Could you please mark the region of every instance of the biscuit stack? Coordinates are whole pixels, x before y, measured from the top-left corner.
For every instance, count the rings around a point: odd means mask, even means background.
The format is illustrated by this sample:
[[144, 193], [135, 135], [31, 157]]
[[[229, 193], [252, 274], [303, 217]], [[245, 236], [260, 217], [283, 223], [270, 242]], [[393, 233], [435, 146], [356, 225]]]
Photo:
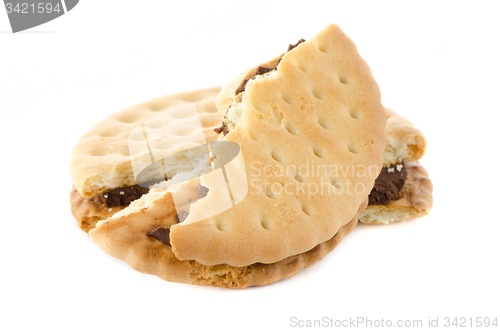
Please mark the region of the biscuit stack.
[[[366, 223], [385, 223], [426, 215], [432, 204], [432, 186], [418, 160], [425, 151], [425, 138], [410, 123], [381, 105], [380, 92], [368, 66], [357, 52], [355, 45], [336, 25], [330, 25], [313, 38], [290, 46], [287, 52], [273, 60], [244, 72], [225, 87], [194, 91], [162, 97], [111, 115], [83, 136], [73, 151], [71, 169], [74, 187], [71, 193], [72, 211], [80, 226], [107, 253], [126, 262], [136, 270], [158, 276], [168, 281], [233, 288], [270, 284], [293, 275], [316, 262], [333, 249], [355, 226], [359, 220]], [[200, 141], [200, 136], [208, 142], [196, 150], [185, 141]], [[198, 114], [199, 122], [191, 114], [194, 105]], [[163, 113], [168, 120], [159, 121]]]

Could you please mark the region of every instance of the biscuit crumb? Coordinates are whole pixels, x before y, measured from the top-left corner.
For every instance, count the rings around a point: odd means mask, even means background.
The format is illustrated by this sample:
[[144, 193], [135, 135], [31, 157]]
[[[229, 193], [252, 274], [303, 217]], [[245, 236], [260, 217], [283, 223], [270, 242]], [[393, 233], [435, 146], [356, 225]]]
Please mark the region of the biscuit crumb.
[[112, 212], [112, 208], [110, 208], [109, 207], [108, 212]]
[[120, 195], [124, 195], [126, 194], [122, 191], [120, 191], [119, 193]]
[[395, 169], [393, 168], [388, 168], [387, 172], [390, 173], [394, 172]]
[[396, 169], [400, 172], [402, 170], [403, 166], [402, 164], [398, 164], [396, 167]]

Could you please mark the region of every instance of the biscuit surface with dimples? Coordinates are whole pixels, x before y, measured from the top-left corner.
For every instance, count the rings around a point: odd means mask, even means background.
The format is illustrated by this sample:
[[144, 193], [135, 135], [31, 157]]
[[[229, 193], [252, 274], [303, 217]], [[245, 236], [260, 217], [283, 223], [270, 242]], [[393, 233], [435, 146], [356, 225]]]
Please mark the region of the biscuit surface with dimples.
[[[335, 25], [330, 25], [312, 39], [301, 44], [283, 56], [276, 71], [248, 82], [240, 103], [232, 105], [232, 127], [223, 140], [238, 143], [243, 154], [249, 190], [247, 196], [235, 206], [215, 216], [193, 223], [185, 222], [171, 226], [170, 239], [174, 254], [181, 260], [195, 260], [207, 266], [224, 263], [234, 266], [243, 266], [258, 262], [272, 263], [293, 255], [300, 254], [329, 239], [351, 219], [367, 196], [381, 167], [386, 140], [384, 129], [386, 118], [380, 99], [380, 92], [368, 66], [359, 55], [353, 42]], [[311, 167], [336, 166], [345, 171], [335, 174], [313, 174]], [[301, 174], [292, 169], [310, 168], [309, 174]], [[268, 170], [280, 168], [287, 169], [281, 174]], [[357, 170], [362, 168], [366, 171], [359, 177]], [[312, 187], [323, 188], [314, 193]], [[284, 187], [292, 188], [285, 193]]]

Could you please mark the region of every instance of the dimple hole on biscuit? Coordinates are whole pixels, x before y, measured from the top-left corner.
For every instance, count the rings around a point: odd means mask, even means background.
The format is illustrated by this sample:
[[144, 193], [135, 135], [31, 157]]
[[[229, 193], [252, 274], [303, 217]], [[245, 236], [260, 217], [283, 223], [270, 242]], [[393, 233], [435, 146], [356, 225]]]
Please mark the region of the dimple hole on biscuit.
[[271, 222], [266, 216], [262, 215], [261, 217], [261, 221], [260, 222], [262, 227], [266, 230], [271, 230], [272, 225]]
[[282, 98], [284, 102], [290, 105], [294, 104], [293, 103], [293, 99], [287, 94], [282, 94]]
[[302, 210], [304, 213], [305, 214], [309, 216], [312, 216], [313, 212], [311, 206], [309, 204], [305, 203], [303, 204], [302, 205]]
[[151, 103], [148, 108], [148, 110], [152, 112], [156, 112], [164, 110], [166, 107], [166, 106], [160, 103]]
[[255, 99], [251, 99], [251, 102], [255, 109], [256, 109], [262, 112], [265, 110], [263, 105], [258, 101]]
[[325, 98], [323, 91], [322, 91], [319, 89], [315, 87], [311, 89], [311, 92], [313, 96], [317, 99], [321, 100]]
[[297, 182], [304, 183], [306, 182], [306, 178], [299, 173], [297, 173], [294, 177], [294, 178]]
[[333, 186], [337, 189], [342, 189], [343, 187], [343, 185], [338, 178], [330, 178], [330, 182], [332, 185]]
[[257, 137], [255, 135], [252, 131], [248, 130], [250, 131], [247, 131], [247, 135], [254, 141], [258, 141]]
[[283, 158], [279, 153], [278, 151], [274, 150], [273, 149], [270, 153], [272, 159], [279, 163], [282, 163], [283, 162]]
[[126, 157], [130, 156], [129, 151], [124, 149], [122, 151], [121, 149], [118, 153], [123, 156], [128, 156]]
[[308, 71], [307, 68], [306, 64], [303, 62], [301, 62], [296, 65], [299, 70], [303, 71], [301, 72], [306, 72]]
[[324, 153], [323, 152], [319, 147], [314, 146], [312, 150], [314, 155], [319, 158], [323, 158]]
[[117, 121], [128, 124], [131, 124], [140, 121], [142, 118], [138, 116], [122, 116], [118, 118], [117, 117]]
[[349, 84], [349, 80], [346, 76], [340, 75], [339, 76], [339, 81], [343, 84]]
[[273, 187], [269, 185], [265, 185], [263, 189], [265, 195], [270, 198], [272, 199], [276, 199], [279, 198], [279, 195]]
[[227, 227], [226, 223], [216, 223], [216, 228], [220, 231], [226, 231], [226, 227]]
[[291, 124], [283, 122], [284, 127], [290, 134], [294, 136], [297, 135], [297, 131], [295, 127]]
[[327, 130], [330, 130], [332, 127], [330, 123], [325, 119], [320, 117], [319, 119], [318, 117], [318, 124], [323, 128]]
[[353, 118], [354, 119], [361, 119], [362, 117], [362, 113], [354, 109], [350, 108], [351, 109], [348, 109], [349, 116]]
[[100, 137], [108, 138], [112, 138], [117, 136], [121, 134], [120, 133], [118, 130], [107, 130], [100, 133], [99, 134]]
[[359, 150], [357, 146], [353, 143], [348, 143], [347, 145], [347, 149], [353, 154], [358, 154], [359, 152]]
[[113, 151], [111, 149], [107, 148], [99, 148], [95, 149], [90, 152], [90, 156], [97, 156], [97, 157], [101, 156], [105, 156], [111, 154]]

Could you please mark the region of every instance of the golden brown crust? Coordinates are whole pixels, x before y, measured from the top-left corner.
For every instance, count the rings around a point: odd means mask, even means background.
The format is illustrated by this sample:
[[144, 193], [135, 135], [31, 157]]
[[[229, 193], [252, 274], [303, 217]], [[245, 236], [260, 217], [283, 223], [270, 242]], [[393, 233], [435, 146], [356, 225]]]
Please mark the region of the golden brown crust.
[[[380, 92], [368, 66], [360, 56], [351, 40], [336, 25], [330, 25], [318, 35], [285, 54], [276, 71], [264, 78], [252, 80], [248, 83], [242, 101], [244, 112], [242, 122], [223, 139], [237, 143], [241, 148], [247, 169], [257, 168], [263, 171], [248, 174], [249, 191], [254, 183], [263, 189], [249, 192], [245, 198], [235, 206], [213, 217], [191, 224], [179, 224], [172, 227], [170, 237], [174, 254], [181, 260], [194, 260], [205, 265], [229, 264], [235, 266], [244, 266], [257, 262], [272, 263], [309, 250], [331, 237], [352, 218], [361, 202], [365, 200], [382, 165], [386, 138], [384, 131], [386, 116], [380, 101]], [[298, 179], [291, 173], [281, 176], [265, 171], [264, 166], [271, 165], [279, 167], [285, 164], [297, 167], [315, 165], [334, 166], [344, 170], [361, 167], [367, 171], [364, 175], [339, 173], [334, 175], [307, 176], [306, 182], [322, 188], [323, 183], [342, 182], [344, 189], [341, 193], [323, 191], [311, 197], [308, 189], [292, 194], [268, 194], [263, 186], [266, 181], [270, 187], [298, 187]], [[272, 223], [271, 229], [264, 228], [261, 223], [264, 216]], [[349, 184], [362, 188], [356, 192], [346, 190]], [[370, 166], [375, 166], [376, 170], [368, 171]]]
[[118, 218], [100, 222], [96, 228], [90, 231], [91, 239], [95, 242], [106, 252], [116, 258], [124, 260], [132, 267], [138, 271], [149, 274], [153, 274], [167, 281], [207, 286], [234, 288], [242, 288], [253, 286], [267, 285], [292, 276], [301, 270], [314, 264], [335, 248], [338, 243], [355, 227], [358, 217], [366, 206], [367, 200], [360, 206], [357, 213], [350, 222], [340, 228], [334, 237], [327, 241], [318, 245], [309, 251], [272, 264], [263, 264], [259, 263], [248, 266], [236, 267], [225, 265], [206, 266], [194, 261], [181, 261], [176, 258], [170, 246], [147, 236], [146, 232], [159, 225], [169, 227], [177, 222], [175, 218], [176, 212], [171, 195], [167, 194], [162, 198], [153, 202], [152, 208], [145, 209], [140, 213], [130, 214], [125, 217]]
[[387, 136], [387, 145], [384, 154], [384, 165], [394, 164], [403, 158], [410, 161], [417, 161], [425, 154], [427, 143], [424, 135], [407, 120], [389, 108], [385, 108], [387, 116], [386, 132]]
[[70, 174], [74, 181], [75, 188], [85, 197], [95, 196], [105, 191], [124, 186], [131, 186], [136, 184], [130, 161], [127, 137], [134, 128], [151, 118], [167, 110], [185, 105], [195, 103], [197, 108], [207, 141], [217, 139], [217, 135], [213, 132], [213, 128], [220, 125], [220, 121], [212, 114], [217, 112], [213, 101], [221, 89], [218, 87], [185, 92], [160, 97], [115, 113], [96, 125], [82, 137], [72, 151], [72, 159], [70, 165]]
[[406, 161], [407, 175], [408, 176], [403, 188], [403, 194], [401, 198], [395, 201], [391, 201], [386, 205], [369, 205], [360, 218], [360, 222], [368, 224], [386, 224], [401, 220], [405, 220], [422, 217], [428, 214], [433, 204], [433, 196], [432, 198], [433, 187], [432, 183], [425, 168], [416, 162]]
[[127, 207], [125, 206], [107, 207], [98, 201], [97, 197], [85, 198], [76, 190], [73, 185], [70, 195], [71, 212], [77, 221], [78, 225], [84, 232], [88, 232], [96, 226], [97, 222], [107, 219], [119, 211]]

